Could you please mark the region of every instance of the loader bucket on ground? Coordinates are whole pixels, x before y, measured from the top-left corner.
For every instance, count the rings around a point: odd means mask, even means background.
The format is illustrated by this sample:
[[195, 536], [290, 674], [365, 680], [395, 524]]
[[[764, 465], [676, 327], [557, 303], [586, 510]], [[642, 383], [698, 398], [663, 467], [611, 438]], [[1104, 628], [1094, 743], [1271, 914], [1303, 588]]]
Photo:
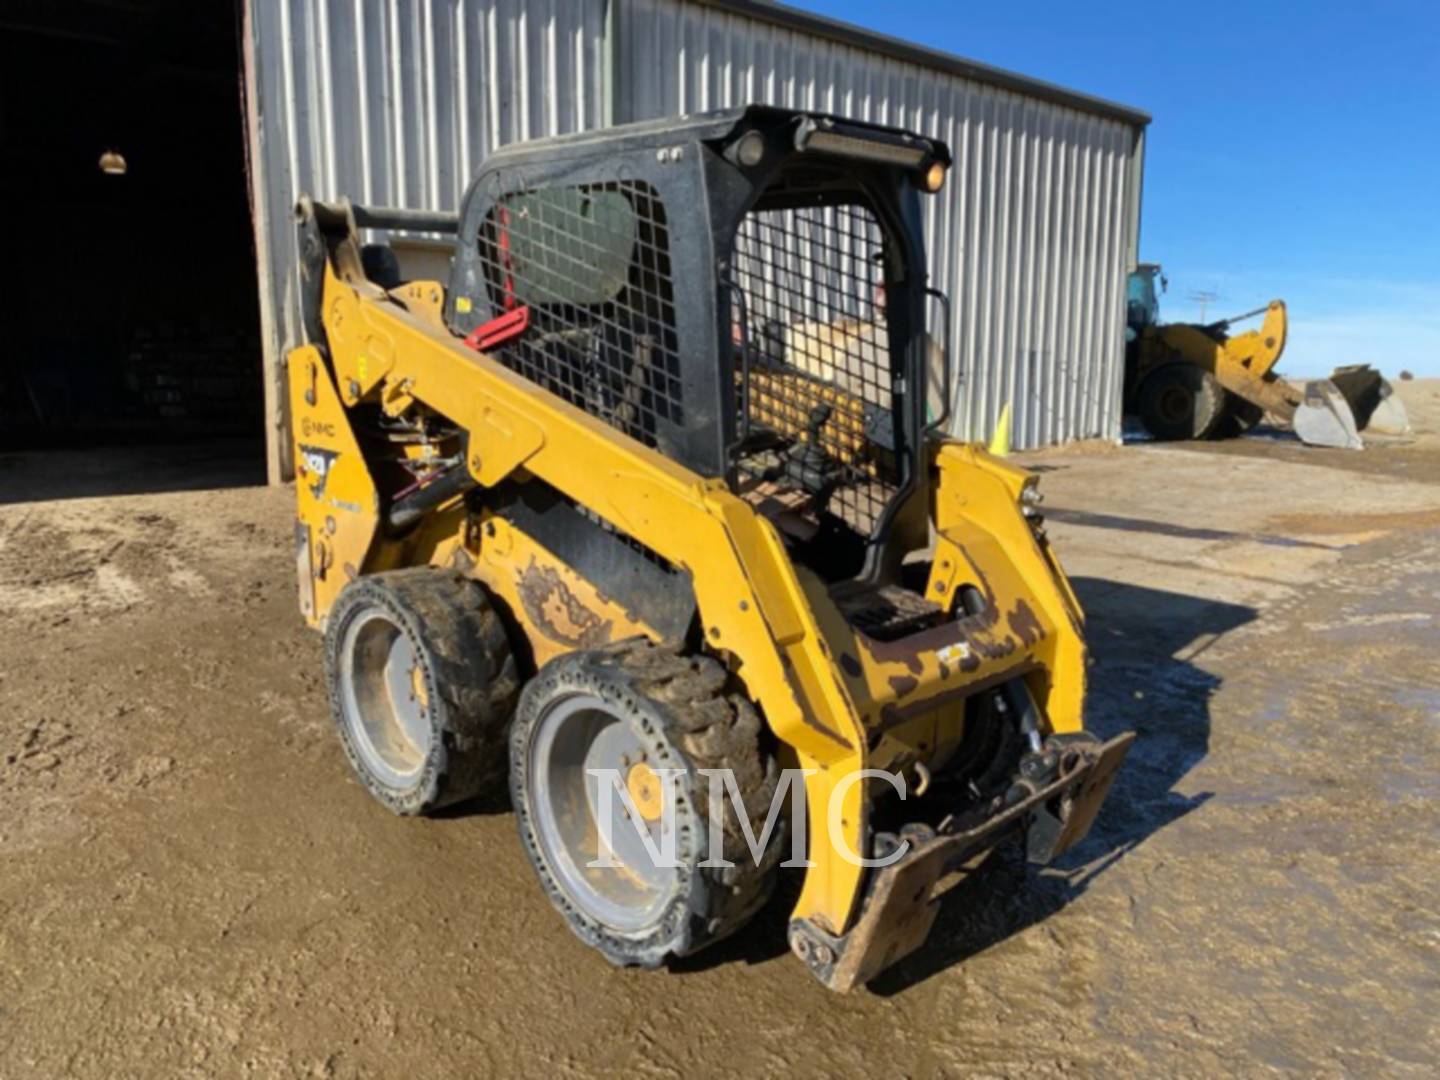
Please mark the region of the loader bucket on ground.
[[1358, 431], [1384, 432], [1388, 435], [1406, 435], [1410, 430], [1410, 421], [1394, 390], [1382, 374], [1367, 364], [1349, 364], [1349, 367], [1337, 367], [1331, 374], [1331, 381], [1349, 404]]
[[1329, 378], [1349, 404], [1358, 430], [1389, 434], [1407, 434], [1410, 430], [1406, 410], [1390, 384], [1378, 371], [1366, 364], [1336, 368]]
[[1404, 435], [1412, 432], [1405, 407], [1398, 395], [1394, 394], [1388, 383], [1384, 382], [1387, 392], [1380, 400], [1372, 412], [1364, 430], [1374, 433]]
[[1367, 365], [1352, 365], [1335, 369], [1329, 379], [1307, 382], [1303, 402], [1297, 407], [1293, 423], [1297, 436], [1308, 445], [1358, 449], [1364, 448], [1360, 432], [1401, 435], [1410, 433], [1407, 411], [1389, 382], [1375, 369]]
[[1303, 402], [1294, 410], [1293, 427], [1296, 434], [1305, 444], [1333, 448], [1363, 449], [1364, 444], [1358, 432], [1355, 416], [1345, 396], [1331, 379], [1306, 382]]

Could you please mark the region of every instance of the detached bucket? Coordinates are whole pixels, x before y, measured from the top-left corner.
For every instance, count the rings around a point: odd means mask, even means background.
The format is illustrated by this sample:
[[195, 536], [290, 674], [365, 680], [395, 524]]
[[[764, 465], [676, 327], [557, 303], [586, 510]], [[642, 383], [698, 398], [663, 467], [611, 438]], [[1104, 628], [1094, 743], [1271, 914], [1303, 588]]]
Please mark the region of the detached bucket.
[[1391, 385], [1378, 371], [1367, 365], [1354, 365], [1335, 369], [1329, 379], [1344, 396], [1349, 405], [1358, 430], [1401, 435], [1411, 433], [1404, 405], [1395, 394]]
[[1413, 433], [1408, 419], [1408, 414], [1401, 399], [1394, 392], [1388, 381], [1382, 380], [1384, 393], [1371, 414], [1364, 430], [1382, 434], [1407, 435]]
[[1390, 383], [1375, 369], [1366, 364], [1336, 368], [1329, 379], [1307, 382], [1304, 401], [1297, 410], [1294, 422], [1296, 434], [1307, 444], [1358, 449], [1364, 446], [1358, 433], [1362, 431], [1376, 434], [1405, 435], [1411, 432], [1406, 410]]

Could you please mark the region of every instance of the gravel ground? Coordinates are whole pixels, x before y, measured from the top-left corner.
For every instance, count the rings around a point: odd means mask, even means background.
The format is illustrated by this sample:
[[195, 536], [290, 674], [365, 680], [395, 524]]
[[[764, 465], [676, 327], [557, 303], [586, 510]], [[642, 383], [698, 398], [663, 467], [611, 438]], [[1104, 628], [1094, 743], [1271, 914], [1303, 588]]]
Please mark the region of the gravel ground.
[[1089, 721], [1102, 735], [1133, 727], [1141, 735], [1095, 832], [1055, 870], [1036, 876], [1003, 851], [948, 896], [930, 946], [864, 993], [830, 996], [785, 952], [783, 905], [771, 905], [745, 935], [668, 973], [619, 972], [575, 941], [542, 897], [504, 813], [416, 821], [390, 818], [349, 777], [324, 704], [319, 645], [294, 610], [289, 491], [244, 485], [197, 489], [197, 476], [232, 484], [247, 474], [185, 450], [0, 455], [0, 1076], [494, 1074], [541, 1068], [559, 1075], [822, 1071], [832, 1075], [1045, 1074], [1062, 1072], [1436, 1074], [1440, 983], [1440, 664], [1440, 396], [1434, 383], [1404, 386], [1420, 436], [1348, 456], [1255, 439], [1224, 447], [1091, 448], [1030, 456], [1048, 493], [1049, 529], [1083, 596], [1094, 655]]

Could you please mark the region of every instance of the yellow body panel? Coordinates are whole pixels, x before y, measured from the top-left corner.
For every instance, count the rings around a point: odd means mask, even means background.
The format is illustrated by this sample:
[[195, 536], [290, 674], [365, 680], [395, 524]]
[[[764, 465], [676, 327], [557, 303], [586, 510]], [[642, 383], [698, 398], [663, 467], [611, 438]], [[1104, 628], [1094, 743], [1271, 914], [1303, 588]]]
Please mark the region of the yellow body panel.
[[636, 620], [621, 606], [606, 598], [598, 588], [521, 530], [499, 516], [486, 517], [480, 531], [483, 540], [473, 547], [473, 576], [507, 607], [513, 619], [524, 629], [536, 667], [578, 648], [593, 648], [643, 635], [658, 640], [660, 634], [644, 623]]
[[297, 533], [302, 612], [312, 625], [323, 625], [324, 618], [343, 586], [369, 566], [366, 560], [378, 525], [378, 494], [343, 408], [328, 365], [316, 347], [306, 346], [292, 352], [288, 358], [291, 413], [299, 526]]
[[[353, 270], [358, 260], [341, 256], [326, 265], [322, 309], [335, 380], [317, 350], [307, 347], [290, 354], [290, 375], [298, 445], [307, 420], [334, 426], [332, 479], [344, 482], [321, 497], [299, 483], [300, 520], [312, 535], [337, 522], [330, 543], [342, 572], [316, 578], [310, 621], [320, 626], [341, 585], [354, 573], [429, 562], [464, 567], [504, 602], [527, 637], [537, 664], [570, 650], [655, 631], [630, 617], [528, 535], [498, 518], [472, 515], [457, 501], [432, 513], [418, 529], [397, 541], [379, 532], [376, 493], [344, 416], [346, 407], [364, 399], [389, 407], [417, 401], [450, 419], [469, 433], [467, 467], [482, 486], [537, 476], [691, 575], [706, 646], [729, 665], [797, 766], [813, 771], [805, 785], [812, 862], [794, 913], [833, 933], [843, 933], [855, 917], [866, 871], [840, 852], [863, 852], [865, 785], [850, 783], [833, 830], [828, 823], [832, 793], [859, 769], [929, 760], [956, 741], [963, 697], [1002, 679], [1025, 675], [1057, 731], [1078, 730], [1085, 672], [1079, 608], [1047, 547], [1020, 512], [1028, 475], [973, 448], [943, 442], [934, 449], [933, 522], [939, 538], [929, 590], [942, 606], [967, 582], [989, 597], [988, 611], [894, 643], [872, 641], [848, 625], [820, 579], [793, 564], [777, 529], [718, 479], [700, 477], [463, 345], [440, 324], [427, 284], [411, 299], [376, 288]], [[337, 515], [326, 499], [333, 495], [359, 507]], [[311, 383], [323, 387], [312, 404], [303, 395]]]
[[1284, 350], [1288, 329], [1287, 313], [1283, 301], [1275, 300], [1268, 305], [1262, 327], [1218, 340], [1200, 327], [1186, 324], [1164, 324], [1145, 328], [1142, 339], [1141, 372], [1159, 364], [1178, 359], [1194, 364], [1213, 374], [1222, 387], [1259, 407], [1288, 419], [1302, 398], [1301, 393], [1273, 372]]

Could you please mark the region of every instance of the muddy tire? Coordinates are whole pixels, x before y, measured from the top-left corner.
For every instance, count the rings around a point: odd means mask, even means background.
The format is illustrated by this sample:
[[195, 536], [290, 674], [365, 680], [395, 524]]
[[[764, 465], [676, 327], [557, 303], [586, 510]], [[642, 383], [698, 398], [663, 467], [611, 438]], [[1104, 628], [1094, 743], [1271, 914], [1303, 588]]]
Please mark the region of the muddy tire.
[[506, 742], [521, 685], [506, 634], [482, 587], [458, 573], [426, 567], [363, 576], [345, 587], [331, 612], [326, 629], [326, 675], [333, 715], [347, 758], [365, 789], [387, 808], [400, 815], [423, 814], [474, 797], [503, 802], [507, 762]]
[[1210, 436], [1220, 421], [1225, 407], [1225, 391], [1210, 373], [1191, 363], [1169, 363], [1152, 371], [1140, 385], [1138, 396], [1138, 415], [1146, 430], [1156, 439], [1165, 441], [1203, 439]]
[[[759, 840], [777, 786], [778, 770], [773, 756], [763, 751], [760, 717], [748, 699], [727, 692], [727, 672], [712, 659], [681, 656], [643, 641], [630, 641], [598, 650], [575, 652], [549, 662], [524, 689], [511, 737], [510, 786], [521, 841], [547, 895], [577, 936], [617, 964], [656, 968], [669, 957], [691, 954], [729, 935], [746, 922], [767, 900], [785, 844], [783, 815], [756, 863], [728, 792], [723, 804], [723, 854], [734, 866], [703, 867], [709, 848], [709, 780], [699, 769], [732, 769], [753, 835]], [[590, 867], [600, 857], [597, 824], [605, 814], [599, 785], [609, 785], [612, 867]], [[665, 809], [672, 811], [675, 866], [657, 866], [639, 836], [642, 829], [663, 855]], [[638, 822], [623, 802], [622, 786], [639, 816]], [[617, 770], [592, 778], [588, 769]]]

